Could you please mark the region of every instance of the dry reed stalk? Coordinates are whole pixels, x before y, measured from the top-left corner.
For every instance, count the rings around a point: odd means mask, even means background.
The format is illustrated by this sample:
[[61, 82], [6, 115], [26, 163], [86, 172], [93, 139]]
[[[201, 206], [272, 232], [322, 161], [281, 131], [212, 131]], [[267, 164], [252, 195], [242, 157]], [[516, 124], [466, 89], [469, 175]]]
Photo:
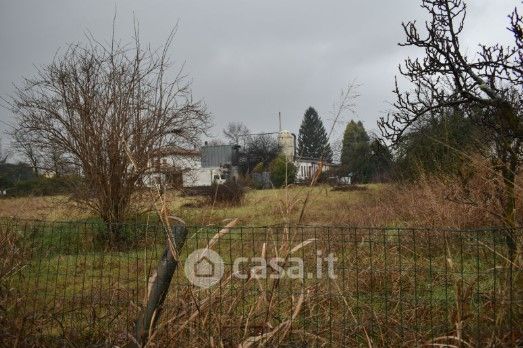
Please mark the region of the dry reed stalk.
[[224, 227], [216, 234], [210, 240], [205, 248], [205, 252], [206, 251], [213, 247], [216, 242], [222, 237], [231, 231], [232, 228], [236, 226], [239, 220], [238, 218], [235, 218]]
[[[197, 306], [197, 310], [192, 312], [188, 318], [173, 332], [173, 336], [179, 335], [181, 331], [183, 331], [188, 324], [194, 320], [205, 310], [216, 301], [220, 300], [220, 298], [216, 296], [216, 292], [219, 292], [219, 288], [218, 288], [208, 296], [203, 299]], [[158, 324], [158, 328], [148, 342], [151, 344], [156, 335], [162, 330], [159, 329], [163, 328], [177, 320], [181, 319], [188, 313], [184, 312], [177, 316], [173, 317]], [[225, 286], [229, 283], [232, 278], [232, 275], [228, 275], [230, 276], [222, 282]], [[221, 296], [226, 296], [230, 290], [226, 289], [225, 293], [221, 294]]]
[[[266, 313], [270, 315], [271, 309], [275, 304], [270, 300], [274, 298], [267, 295], [267, 290], [258, 278], [251, 274], [243, 286], [245, 287], [254, 280], [260, 289], [261, 293], [256, 302], [251, 305], [246, 317], [244, 317], [244, 337], [248, 332], [250, 324], [256, 312], [263, 308], [263, 304], [269, 302]], [[189, 323], [197, 318], [201, 312], [208, 308], [216, 301], [221, 301], [229, 295], [229, 287], [220, 293], [218, 300], [215, 296], [217, 289], [198, 304], [199, 310], [192, 313], [176, 330], [175, 335], [177, 335], [189, 325]], [[295, 307], [293, 316], [288, 320], [278, 325], [274, 326], [267, 319], [264, 325], [271, 329], [268, 335], [266, 333], [260, 340], [264, 342], [269, 339], [278, 332], [282, 332], [284, 336], [287, 335], [290, 324], [297, 317], [304, 299], [302, 295], [298, 301], [298, 305]], [[276, 252], [284, 254], [287, 258], [293, 253], [295, 253], [313, 242], [315, 239], [308, 239], [294, 246], [289, 244], [287, 239], [283, 242], [283, 246], [274, 245]], [[231, 222], [231, 224], [216, 234], [208, 243], [208, 247], [212, 247], [216, 242], [226, 234], [236, 220], [236, 219]], [[260, 253], [261, 257], [266, 257], [267, 247], [266, 241], [262, 246]], [[232, 280], [232, 274], [221, 284], [222, 288], [227, 286]], [[230, 302], [226, 311], [230, 312], [234, 306], [235, 300]], [[275, 280], [272, 284], [271, 295], [273, 295], [274, 291], [277, 287], [277, 283]], [[169, 322], [180, 319], [187, 314], [183, 314], [174, 318], [170, 319]], [[165, 322], [160, 325], [166, 325]], [[288, 230], [284, 233], [288, 234]], [[254, 342], [258, 342], [257, 338]]]
[[[472, 347], [472, 345], [464, 340], [458, 337], [454, 336], [442, 336], [433, 339], [432, 342], [428, 343], [428, 342], [423, 345], [425, 347], [439, 347], [460, 348], [464, 345], [467, 347]], [[457, 345], [452, 345], [447, 342], [449, 341], [453, 341], [457, 343]], [[435, 341], [445, 341], [445, 343], [435, 343]]]
[[304, 292], [302, 292], [294, 309], [291, 319], [281, 323], [268, 333], [256, 336], [249, 337], [241, 343], [240, 342], [239, 347], [244, 348], [250, 348], [253, 344], [258, 343], [262, 345], [266, 343], [276, 334], [281, 330], [285, 328], [289, 328], [293, 320], [297, 317], [301, 310], [304, 300], [305, 296]]
[[309, 337], [315, 339], [313, 340], [323, 341], [324, 345], [325, 345], [329, 342], [324, 338], [322, 337], [300, 329], [295, 329], [294, 332], [301, 335]]
[[456, 335], [455, 337], [459, 342], [463, 342], [463, 335], [464, 337], [463, 329], [465, 320], [471, 316], [467, 313], [469, 305], [466, 305], [467, 301], [471, 297], [475, 283], [476, 282], [472, 282], [465, 291], [464, 288], [463, 279], [457, 279], [454, 275], [456, 270], [455, 270], [453, 258], [450, 249], [446, 232], [444, 236], [446, 251], [447, 255], [446, 260], [450, 270], [451, 270], [452, 280], [454, 287], [456, 298], [454, 318], [454, 323], [456, 331]]
[[[351, 307], [342, 291], [337, 281], [334, 279], [333, 281], [340, 296], [342, 298], [345, 305], [356, 325], [360, 324], [357, 319], [352, 310]], [[367, 342], [368, 348], [372, 348], [372, 341], [368, 334], [367, 330], [366, 330], [365, 326], [362, 326]]]

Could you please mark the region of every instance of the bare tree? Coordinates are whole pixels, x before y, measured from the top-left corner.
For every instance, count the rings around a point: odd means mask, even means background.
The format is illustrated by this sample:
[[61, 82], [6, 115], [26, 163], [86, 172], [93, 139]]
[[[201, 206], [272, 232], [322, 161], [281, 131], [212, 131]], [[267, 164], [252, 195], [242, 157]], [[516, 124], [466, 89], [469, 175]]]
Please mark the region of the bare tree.
[[28, 162], [32, 169], [34, 174], [38, 174], [38, 170], [43, 167], [41, 167], [42, 159], [42, 155], [39, 151], [37, 144], [37, 140], [30, 138], [31, 134], [24, 129], [18, 129], [11, 132], [12, 140], [13, 138], [12, 147]]
[[397, 142], [414, 125], [425, 117], [449, 107], [458, 107], [467, 110], [468, 116], [480, 125], [485, 127], [490, 135], [493, 149], [491, 156], [494, 163], [494, 169], [501, 173], [504, 183], [502, 201], [506, 226], [512, 227], [516, 226], [515, 205], [515, 180], [521, 161], [523, 133], [522, 114], [522, 99], [523, 74], [521, 48], [521, 18], [515, 10], [511, 17], [511, 28], [516, 38], [516, 47], [505, 47], [498, 44], [493, 46], [480, 45], [477, 53], [474, 57], [466, 56], [459, 40], [464, 28], [466, 13], [466, 3], [462, 0], [422, 0], [421, 5], [428, 13], [430, 18], [420, 31], [418, 24], [413, 21], [402, 24], [407, 41], [399, 45], [419, 48], [424, 50], [424, 58], [407, 58], [400, 68], [400, 72], [412, 85], [413, 89], [409, 91], [401, 91], [396, 80], [395, 92], [397, 99], [394, 105], [395, 111], [378, 122], [383, 135], [393, 142]]
[[518, 48], [519, 62], [523, 62], [523, 17], [521, 16], [516, 8], [510, 16], [510, 21], [511, 21], [509, 29], [514, 35], [515, 40], [517, 48]]
[[268, 166], [270, 162], [278, 156], [280, 152], [280, 147], [277, 140], [276, 136], [269, 134], [260, 134], [251, 137], [248, 142], [246, 146], [245, 152], [247, 156], [249, 164], [255, 164], [262, 163], [264, 167]]
[[0, 164], [5, 163], [6, 163], [8, 158], [9, 158], [10, 154], [10, 152], [5, 150], [3, 147], [2, 142], [2, 138], [0, 138]]
[[[331, 140], [336, 136], [335, 131], [339, 129], [344, 130], [346, 125], [351, 120], [346, 118], [349, 114], [354, 115], [356, 114], [355, 109], [357, 100], [360, 96], [357, 91], [360, 86], [355, 81], [347, 83], [346, 87], [341, 90], [337, 98], [333, 103], [329, 115], [329, 121], [332, 122], [328, 135], [328, 139]], [[339, 134], [332, 142], [333, 162], [341, 162], [341, 155], [343, 144], [343, 134]]]
[[167, 145], [196, 145], [209, 126], [209, 116], [201, 102], [193, 100], [189, 82], [180, 70], [171, 76], [171, 64], [168, 55], [175, 32], [171, 33], [162, 47], [156, 50], [142, 47], [137, 30], [135, 30], [132, 43], [125, 44], [112, 37], [108, 44], [103, 44], [90, 36], [85, 44], [71, 44], [47, 66], [38, 69], [34, 77], [26, 78], [21, 86], [17, 86], [15, 94], [8, 101], [14, 114], [18, 116], [18, 130], [24, 132], [28, 143], [47, 153], [52, 149], [59, 149], [63, 160], [73, 166], [77, 166], [85, 180], [86, 196], [82, 201], [99, 214], [109, 227], [123, 221], [129, 209], [132, 196], [149, 166], [150, 160], [158, 150]]
[[250, 131], [243, 123], [239, 122], [229, 122], [225, 128], [223, 129], [223, 133], [226, 139], [229, 143], [234, 145], [238, 145], [242, 139], [246, 139], [249, 135]]
[[343, 146], [342, 138], [338, 138], [332, 142], [331, 146], [333, 153], [333, 162], [340, 162], [341, 160], [341, 154]]

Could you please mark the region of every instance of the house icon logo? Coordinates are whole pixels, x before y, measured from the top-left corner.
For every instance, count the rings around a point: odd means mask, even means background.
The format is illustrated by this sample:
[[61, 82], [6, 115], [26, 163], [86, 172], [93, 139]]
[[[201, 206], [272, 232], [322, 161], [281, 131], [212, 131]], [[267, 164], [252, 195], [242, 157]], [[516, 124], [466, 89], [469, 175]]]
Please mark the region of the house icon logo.
[[219, 282], [224, 273], [224, 264], [223, 260], [218, 253], [208, 249], [199, 249], [192, 252], [187, 258], [185, 262], [184, 269], [186, 276], [190, 282], [196, 286], [203, 288], [208, 288]]
[[198, 260], [194, 265], [194, 273], [196, 277], [212, 277], [214, 274], [215, 270], [215, 266], [213, 262], [206, 256], [204, 256]]

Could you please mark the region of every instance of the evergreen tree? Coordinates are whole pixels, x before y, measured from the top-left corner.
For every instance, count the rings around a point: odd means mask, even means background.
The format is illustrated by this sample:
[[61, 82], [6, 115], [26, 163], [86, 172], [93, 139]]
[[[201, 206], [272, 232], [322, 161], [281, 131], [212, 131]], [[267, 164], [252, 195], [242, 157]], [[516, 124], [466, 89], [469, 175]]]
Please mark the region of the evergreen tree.
[[318, 159], [322, 159], [328, 162], [332, 162], [333, 153], [327, 138], [327, 133], [324, 127], [323, 123], [315, 109], [310, 106], [306, 111], [299, 131], [298, 140], [298, 155], [305, 158]]
[[419, 119], [414, 125], [412, 130], [406, 133], [397, 144], [395, 173], [400, 179], [415, 180], [422, 174], [458, 174], [463, 164], [468, 159], [467, 153], [482, 153], [487, 152], [490, 145], [485, 134], [485, 130], [481, 125], [475, 124], [474, 120], [477, 116], [478, 111], [472, 110], [468, 116], [463, 110], [449, 108], [423, 119]]
[[382, 182], [390, 179], [393, 161], [393, 157], [392, 153], [389, 148], [385, 145], [378, 139], [374, 138], [370, 144], [370, 156], [369, 161], [371, 180], [375, 182]]
[[371, 171], [371, 167], [369, 161], [371, 153], [370, 145], [369, 143], [370, 139], [363, 126], [361, 121], [356, 122], [352, 120], [347, 124], [344, 134], [341, 157], [341, 163], [344, 170], [348, 173], [352, 173], [355, 182], [366, 182], [370, 179]]

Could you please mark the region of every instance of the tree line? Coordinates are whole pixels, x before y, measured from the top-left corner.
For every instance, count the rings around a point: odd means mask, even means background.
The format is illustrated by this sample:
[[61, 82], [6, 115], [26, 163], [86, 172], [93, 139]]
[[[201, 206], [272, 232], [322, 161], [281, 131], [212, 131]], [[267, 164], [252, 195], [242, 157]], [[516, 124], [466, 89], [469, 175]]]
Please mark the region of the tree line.
[[[354, 120], [347, 123], [339, 149], [332, 146], [330, 136], [316, 110], [310, 106], [305, 112], [297, 138], [297, 156], [329, 162], [339, 157], [339, 176], [352, 175], [355, 182], [398, 180], [414, 180], [422, 174], [456, 174], [468, 161], [468, 153], [478, 153], [490, 163], [490, 169], [502, 177], [499, 200], [502, 206], [504, 223], [513, 228], [516, 224], [516, 179], [521, 167], [523, 131], [522, 115], [523, 93], [523, 41], [522, 18], [516, 9], [509, 15], [508, 28], [514, 38], [514, 46], [480, 45], [474, 55], [467, 55], [461, 43], [467, 12], [466, 2], [462, 0], [419, 0], [427, 15], [427, 22], [421, 26], [414, 21], [402, 23], [406, 40], [399, 45], [420, 49], [422, 55], [417, 58], [406, 58], [398, 71], [407, 84], [396, 83], [394, 87], [395, 99], [392, 111], [378, 121], [380, 136], [368, 134], [361, 121]], [[135, 32], [131, 43], [124, 43], [112, 37], [107, 44], [88, 36], [86, 43], [71, 43], [47, 65], [42, 67], [16, 87], [13, 96], [2, 99], [16, 117], [16, 125], [11, 134], [18, 150], [36, 172], [42, 165], [55, 171], [77, 173], [83, 180], [74, 186], [78, 191], [75, 197], [98, 214], [108, 225], [121, 222], [129, 211], [131, 200], [142, 177], [150, 168], [150, 162], [164, 146], [197, 146], [210, 127], [210, 116], [202, 102], [193, 99], [190, 81], [180, 70], [174, 71], [169, 58], [173, 36], [172, 32], [161, 47], [153, 49], [140, 43], [139, 33]], [[279, 155], [278, 141], [269, 135], [250, 137], [248, 128], [239, 122], [227, 126], [223, 134], [233, 143], [245, 142], [244, 148], [256, 160], [246, 165], [269, 167]]]
[[[361, 121], [350, 121], [346, 126], [337, 160], [330, 144], [328, 135], [322, 120], [315, 108], [309, 107], [305, 112], [299, 130], [296, 142], [296, 160], [312, 160], [321, 161], [331, 165], [335, 159], [336, 165], [327, 175], [338, 176], [352, 176], [353, 180], [360, 183], [379, 182], [390, 180], [393, 161], [392, 153], [379, 137], [369, 137]], [[251, 170], [258, 166], [258, 170], [263, 169], [268, 170], [271, 162], [277, 158], [280, 153], [279, 144], [275, 137], [267, 134], [252, 136], [249, 128], [240, 122], [231, 122], [223, 129], [223, 134], [228, 142], [232, 144], [244, 143], [244, 151], [253, 161]], [[288, 163], [287, 166], [293, 167], [294, 163]], [[297, 170], [293, 168], [293, 173]]]

